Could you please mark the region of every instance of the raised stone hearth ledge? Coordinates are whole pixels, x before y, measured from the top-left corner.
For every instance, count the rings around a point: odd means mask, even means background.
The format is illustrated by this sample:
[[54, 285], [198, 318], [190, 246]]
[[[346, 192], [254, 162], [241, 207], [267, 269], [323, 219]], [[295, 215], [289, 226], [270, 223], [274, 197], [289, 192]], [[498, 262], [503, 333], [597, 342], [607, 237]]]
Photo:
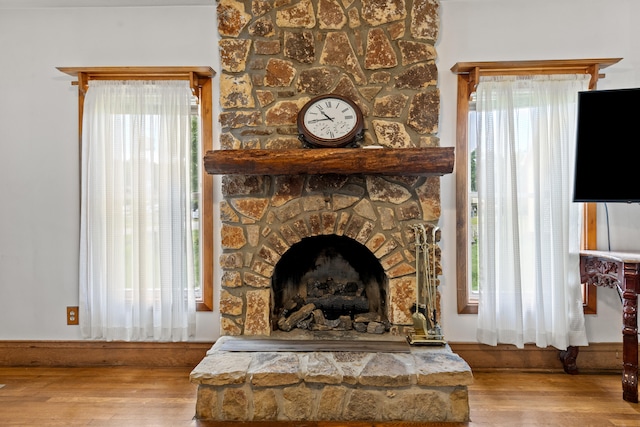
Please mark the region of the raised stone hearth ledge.
[[423, 148], [401, 148], [397, 149], [385, 148], [330, 148], [308, 149], [255, 149], [217, 150], [206, 152], [204, 159], [205, 170], [210, 174], [281, 175], [318, 174], [370, 174], [393, 175], [442, 175], [452, 173], [454, 165], [454, 147], [427, 147]]
[[363, 352], [354, 351], [336, 352], [235, 352], [219, 350], [227, 340], [241, 340], [246, 338], [222, 336], [190, 374], [191, 382], [198, 385], [196, 412], [196, 419], [219, 421], [382, 421], [469, 422], [468, 385], [474, 381], [469, 365], [447, 346], [410, 347], [409, 353]]

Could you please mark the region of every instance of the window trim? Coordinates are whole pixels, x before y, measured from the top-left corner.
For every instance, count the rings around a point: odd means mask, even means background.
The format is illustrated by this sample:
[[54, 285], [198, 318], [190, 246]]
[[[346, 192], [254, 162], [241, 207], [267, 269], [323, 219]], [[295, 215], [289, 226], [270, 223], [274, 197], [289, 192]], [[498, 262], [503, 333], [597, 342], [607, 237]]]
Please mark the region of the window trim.
[[[77, 78], [72, 84], [78, 86], [78, 124], [79, 146], [81, 150], [81, 145], [84, 99], [90, 80], [185, 80], [189, 81], [193, 95], [198, 98], [201, 106], [200, 110], [202, 130], [201, 141], [203, 153], [213, 149], [212, 90], [212, 79], [216, 72], [212, 68], [204, 66], [172, 66], [166, 67], [56, 67], [59, 71]], [[213, 176], [207, 173], [203, 166], [201, 178], [202, 185], [201, 242], [202, 264], [201, 262], [202, 298], [196, 301], [196, 311], [213, 311], [213, 234]]]
[[[468, 208], [468, 125], [469, 101], [481, 76], [511, 75], [560, 74], [590, 74], [589, 90], [595, 89], [599, 78], [605, 77], [599, 73], [601, 69], [619, 62], [622, 58], [522, 61], [474, 62], [458, 62], [450, 70], [457, 75], [457, 98], [456, 143], [455, 156], [457, 165], [456, 170], [456, 270], [457, 308], [459, 314], [478, 314], [478, 302], [470, 299], [468, 284], [470, 267], [468, 260], [469, 243], [468, 238], [469, 229]], [[585, 204], [582, 239], [581, 245], [585, 249], [596, 249], [596, 205], [592, 203]], [[597, 293], [595, 285], [584, 286], [583, 308], [585, 314], [597, 314]]]

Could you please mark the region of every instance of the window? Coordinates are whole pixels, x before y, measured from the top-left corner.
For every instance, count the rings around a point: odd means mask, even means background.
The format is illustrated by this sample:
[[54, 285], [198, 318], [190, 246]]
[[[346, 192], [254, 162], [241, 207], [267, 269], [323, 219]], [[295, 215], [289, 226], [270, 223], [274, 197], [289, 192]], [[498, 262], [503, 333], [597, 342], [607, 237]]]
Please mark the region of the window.
[[200, 311], [211, 311], [213, 307], [213, 256], [211, 243], [213, 235], [213, 207], [212, 178], [204, 169], [201, 160], [205, 152], [212, 149], [213, 130], [212, 113], [212, 84], [213, 70], [208, 67], [91, 67], [87, 68], [67, 67], [58, 67], [59, 70], [77, 78], [79, 97], [79, 135], [81, 140], [85, 99], [90, 80], [109, 80], [146, 81], [178, 80], [187, 81], [193, 95], [191, 106], [191, 144], [192, 154], [189, 159], [191, 172], [190, 186], [191, 208], [190, 218], [193, 235], [193, 265], [194, 271], [196, 308]]
[[469, 102], [468, 125], [468, 155], [469, 161], [467, 173], [468, 177], [467, 193], [469, 226], [469, 250], [470, 274], [468, 288], [469, 301], [477, 301], [478, 297], [479, 284], [478, 275], [479, 268], [478, 259], [478, 195], [476, 181], [476, 175], [477, 157], [476, 159], [477, 140], [475, 132], [476, 127], [475, 94], [472, 94]]
[[[596, 87], [600, 69], [618, 62], [622, 58], [604, 59], [545, 61], [478, 62], [470, 63], [457, 63], [451, 69], [458, 77], [456, 153], [456, 188], [457, 242], [456, 246], [457, 284], [457, 304], [459, 313], [478, 313], [477, 292], [477, 239], [482, 237], [477, 235], [475, 224], [477, 210], [474, 204], [475, 162], [475, 141], [473, 133], [474, 109], [473, 96], [480, 76], [498, 76], [544, 74], [587, 74], [591, 75], [590, 90]], [[595, 204], [588, 204], [584, 210], [584, 226], [582, 234], [582, 246], [586, 249], [596, 248], [595, 211]], [[583, 288], [584, 313], [591, 314], [596, 312], [596, 302], [595, 287], [589, 286]]]

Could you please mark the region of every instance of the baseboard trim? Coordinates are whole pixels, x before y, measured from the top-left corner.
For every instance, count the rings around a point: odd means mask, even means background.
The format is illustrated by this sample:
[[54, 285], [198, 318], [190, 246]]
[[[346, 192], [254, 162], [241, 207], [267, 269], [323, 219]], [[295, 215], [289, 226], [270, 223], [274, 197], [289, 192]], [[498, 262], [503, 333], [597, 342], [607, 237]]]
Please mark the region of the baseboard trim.
[[[203, 358], [214, 342], [187, 342], [171, 343], [137, 342], [73, 341], [0, 341], [0, 366], [79, 366], [132, 366], [155, 367], [195, 367]], [[518, 349], [514, 346], [508, 345], [489, 346], [476, 343], [450, 343], [450, 347], [468, 363], [473, 370], [494, 370], [498, 369], [563, 371], [563, 367], [559, 357], [559, 351], [554, 348], [539, 348], [534, 345], [526, 345], [524, 349]], [[622, 343], [595, 343], [585, 347], [580, 347], [577, 363], [580, 372], [618, 371], [622, 370]]]
[[165, 367], [195, 367], [204, 357], [213, 344], [212, 342], [185, 342], [171, 343], [137, 342], [72, 341], [0, 341], [0, 366], [45, 366], [49, 367], [116, 366]]
[[[552, 347], [540, 348], [533, 345], [525, 345], [524, 349], [519, 349], [512, 345], [502, 345], [492, 346], [476, 343], [449, 343], [453, 351], [462, 357], [470, 366], [474, 370], [489, 370], [504, 369], [527, 370], [542, 370], [563, 371], [563, 366], [559, 356], [559, 350]], [[614, 371], [621, 372], [622, 368], [622, 343], [593, 343], [588, 346], [580, 347], [576, 365], [581, 373]]]

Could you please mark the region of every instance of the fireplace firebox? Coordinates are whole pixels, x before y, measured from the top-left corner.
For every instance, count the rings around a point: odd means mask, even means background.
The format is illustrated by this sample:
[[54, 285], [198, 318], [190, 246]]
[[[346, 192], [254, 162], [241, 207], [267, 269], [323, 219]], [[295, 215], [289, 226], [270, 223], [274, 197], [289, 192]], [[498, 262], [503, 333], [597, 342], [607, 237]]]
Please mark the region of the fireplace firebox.
[[375, 330], [381, 333], [390, 328], [385, 309], [387, 277], [379, 261], [367, 247], [348, 237], [333, 235], [306, 237], [295, 244], [284, 254], [275, 267], [272, 282], [274, 308], [272, 314], [274, 319], [273, 324], [283, 331], [289, 331], [294, 327], [313, 331], [346, 330], [354, 329], [360, 332], [366, 332], [370, 323], [374, 322]]

